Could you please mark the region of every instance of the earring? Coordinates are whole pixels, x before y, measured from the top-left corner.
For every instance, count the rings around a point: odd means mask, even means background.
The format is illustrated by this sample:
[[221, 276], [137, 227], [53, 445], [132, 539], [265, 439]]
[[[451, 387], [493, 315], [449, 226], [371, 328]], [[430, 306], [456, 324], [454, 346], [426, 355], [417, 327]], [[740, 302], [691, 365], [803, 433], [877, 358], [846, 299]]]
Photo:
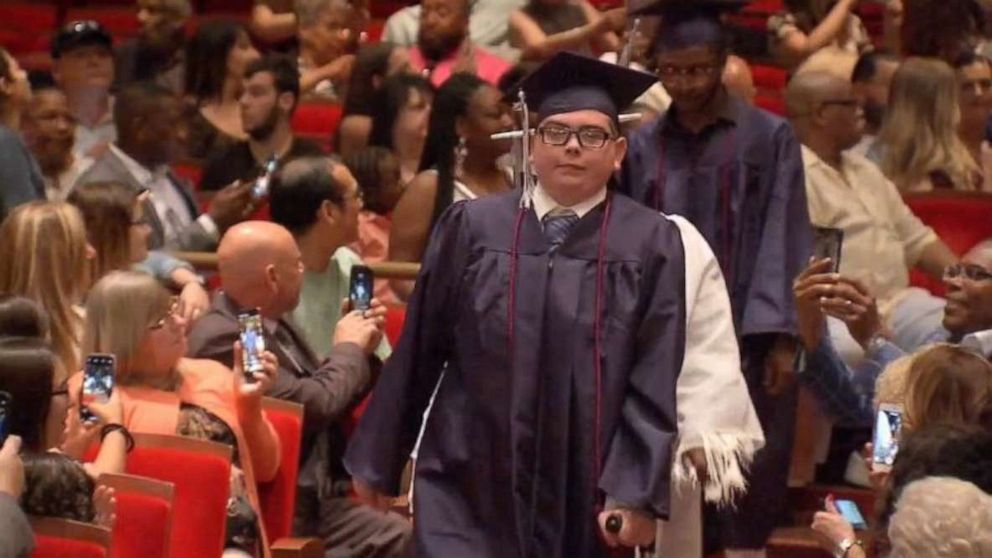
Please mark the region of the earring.
[[455, 160], [455, 177], [461, 177], [463, 173], [464, 162], [468, 155], [468, 151], [465, 138], [461, 137], [458, 144], [455, 148], [454, 152]]

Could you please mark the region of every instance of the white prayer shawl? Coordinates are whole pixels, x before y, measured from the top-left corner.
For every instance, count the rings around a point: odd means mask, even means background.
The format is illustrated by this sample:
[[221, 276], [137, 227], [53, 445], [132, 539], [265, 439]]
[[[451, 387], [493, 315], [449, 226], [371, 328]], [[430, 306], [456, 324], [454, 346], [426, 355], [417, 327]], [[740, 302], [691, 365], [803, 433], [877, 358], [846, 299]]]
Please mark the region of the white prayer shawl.
[[[705, 239], [691, 223], [679, 216], [669, 216], [679, 227], [685, 252], [686, 284], [686, 345], [683, 366], [676, 385], [676, 400], [679, 434], [673, 462], [671, 520], [659, 522], [656, 550], [658, 558], [698, 558], [702, 555], [700, 503], [700, 490], [707, 502], [732, 507], [735, 498], [747, 491], [745, 473], [755, 454], [766, 443], [742, 373], [740, 356], [726, 284], [715, 256]], [[707, 462], [707, 480], [701, 487], [695, 470], [688, 461], [685, 453], [692, 448], [704, 448]]]

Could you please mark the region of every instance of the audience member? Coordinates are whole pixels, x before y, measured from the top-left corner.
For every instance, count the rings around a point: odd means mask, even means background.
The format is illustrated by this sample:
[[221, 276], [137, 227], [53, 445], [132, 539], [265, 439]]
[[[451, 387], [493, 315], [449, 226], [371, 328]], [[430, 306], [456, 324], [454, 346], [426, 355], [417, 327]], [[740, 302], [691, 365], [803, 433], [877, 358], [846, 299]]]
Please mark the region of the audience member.
[[[393, 210], [404, 192], [405, 187], [401, 180], [399, 162], [389, 149], [378, 147], [370, 147], [363, 150], [344, 157], [344, 163], [358, 182], [363, 199], [363, 208], [358, 217], [358, 240], [352, 245], [364, 262], [371, 263], [383, 262], [388, 260], [390, 234]], [[374, 296], [387, 306], [400, 305], [399, 300], [390, 287], [387, 279], [376, 278]]]
[[115, 48], [116, 84], [118, 88], [137, 82], [153, 81], [179, 95], [184, 92], [184, 50], [187, 36], [186, 27], [192, 13], [191, 0], [136, 0], [139, 31], [137, 36], [123, 42]]
[[[177, 312], [178, 302], [149, 275], [116, 270], [97, 282], [86, 301], [87, 321], [83, 344], [85, 353], [106, 353], [116, 356], [115, 381], [123, 406], [123, 425], [132, 432], [177, 435], [204, 439], [230, 446], [233, 453], [225, 548], [239, 550], [252, 557], [263, 556], [264, 524], [261, 519], [256, 483], [272, 480], [280, 466], [280, 439], [262, 412], [261, 398], [275, 380], [278, 364], [274, 355], [268, 352], [262, 354], [263, 371], [252, 373], [255, 382], [245, 382], [239, 345], [231, 345], [235, 354], [233, 370], [212, 361], [184, 359], [187, 346], [185, 321]], [[73, 376], [70, 393], [80, 388], [81, 378]]]
[[0, 556], [19, 558], [29, 556], [33, 552], [35, 543], [31, 525], [18, 503], [24, 487], [24, 468], [20, 456], [21, 441], [18, 436], [10, 435], [4, 442], [0, 452]]
[[10, 294], [0, 294], [0, 337], [27, 337], [43, 339], [47, 339], [49, 331], [48, 319], [43, 310], [32, 299], [22, 296]]
[[222, 230], [246, 216], [250, 203], [248, 186], [236, 185], [226, 188], [212, 198], [208, 212], [201, 215], [188, 185], [168, 168], [181, 154], [186, 135], [182, 117], [181, 100], [166, 89], [149, 81], [130, 85], [118, 94], [114, 109], [118, 140], [78, 180], [79, 184], [110, 181], [125, 183], [136, 191], [150, 190], [147, 215], [153, 231], [148, 246], [154, 249], [211, 250], [216, 247]]
[[521, 60], [544, 61], [561, 51], [577, 52], [589, 56], [596, 52], [619, 51], [620, 41], [615, 31], [624, 27], [626, 12], [622, 7], [601, 13], [585, 0], [578, 0], [562, 2], [558, 0], [529, 0], [527, 4], [511, 13], [509, 19], [510, 44], [521, 50]]
[[300, 89], [303, 94], [313, 93], [317, 96], [338, 101], [343, 97], [346, 84], [349, 80], [360, 38], [369, 18], [363, 2], [355, 0], [296, 0], [296, 15], [298, 26]]
[[206, 159], [211, 153], [223, 150], [232, 144], [247, 138], [241, 119], [240, 98], [243, 92], [244, 76], [247, 65], [260, 57], [245, 29], [238, 23], [226, 20], [207, 21], [199, 27], [187, 45], [185, 68], [185, 94], [189, 107], [187, 148], [186, 155], [199, 160]]
[[870, 50], [859, 57], [850, 77], [853, 92], [863, 108], [865, 121], [865, 128], [861, 140], [850, 150], [863, 156], [878, 165], [882, 163], [882, 151], [877, 138], [887, 112], [892, 80], [900, 62], [895, 56]]
[[987, 29], [986, 15], [981, 0], [903, 0], [905, 4], [905, 14], [901, 31], [902, 55], [908, 57], [936, 57], [950, 64], [965, 52], [974, 51], [983, 46]]
[[248, 140], [233, 143], [227, 148], [213, 153], [206, 161], [201, 182], [201, 189], [210, 191], [222, 189], [236, 182], [241, 184], [240, 188], [253, 181], [263, 173], [266, 164], [271, 157], [275, 157], [281, 166], [298, 157], [322, 154], [320, 148], [310, 141], [295, 137], [291, 125], [291, 118], [299, 101], [300, 91], [298, 70], [290, 58], [279, 55], [270, 55], [250, 63], [245, 71], [243, 90], [239, 103], [242, 124]]
[[[908, 351], [918, 348], [941, 322], [944, 302], [923, 289], [910, 287], [910, 268], [917, 267], [939, 280], [947, 267], [958, 260], [932, 229], [924, 225], [905, 204], [894, 184], [885, 177], [875, 164], [849, 150], [860, 140], [864, 124], [864, 116], [850, 82], [828, 73], [809, 72], [794, 76], [786, 91], [787, 111], [801, 143], [810, 220], [815, 226], [838, 229], [844, 233], [838, 264], [841, 275], [858, 279], [877, 300], [881, 319], [895, 344]], [[850, 337], [842, 321], [832, 318], [828, 323], [832, 342], [847, 362], [856, 363], [864, 356], [856, 340]]]
[[980, 558], [992, 553], [992, 532], [988, 529], [992, 521], [992, 495], [979, 489], [970, 483], [950, 478], [935, 477], [914, 482], [903, 491], [889, 527], [889, 538], [892, 544], [892, 556], [911, 558]]
[[[328, 333], [334, 331], [339, 318], [350, 310], [349, 293], [349, 280], [354, 266], [364, 265], [363, 260], [347, 246], [358, 239], [358, 215], [362, 208], [362, 193], [357, 182], [346, 166], [327, 157], [299, 158], [282, 169], [273, 184], [270, 205], [272, 220], [292, 233], [301, 253], [304, 270], [299, 303], [291, 312], [305, 339], [320, 359], [329, 357], [334, 346]], [[384, 361], [391, 352], [388, 341], [383, 337], [374, 354]]]
[[49, 339], [59, 359], [56, 375], [56, 384], [62, 384], [68, 372], [80, 369], [79, 335], [82, 327], [81, 311], [78, 307], [89, 285], [88, 275], [89, 261], [95, 256], [93, 248], [87, 244], [84, 222], [77, 209], [66, 203], [36, 201], [20, 206], [9, 215], [0, 227], [0, 271], [0, 292], [25, 296], [38, 304], [49, 317]]
[[[519, 55], [518, 51], [509, 45], [508, 15], [525, 4], [527, 0], [485, 0], [470, 2], [469, 36], [472, 42], [490, 50], [495, 54], [511, 62], [515, 62]], [[395, 11], [385, 22], [382, 39], [404, 47], [412, 47], [417, 45], [422, 19], [422, 5], [418, 3]]]
[[753, 105], [757, 92], [754, 82], [752, 73], [747, 61], [740, 57], [735, 55], [728, 55], [722, 74], [722, 82], [728, 91], [743, 99], [749, 104]]
[[469, 23], [471, 8], [469, 0], [426, 0], [420, 4], [421, 11], [416, 46], [412, 47], [410, 52], [411, 66], [430, 80], [435, 87], [439, 87], [455, 73], [465, 72], [475, 74], [492, 85], [497, 85], [501, 76], [510, 68], [510, 63], [475, 43], [469, 35]]
[[992, 366], [985, 356], [969, 348], [947, 344], [939, 344], [923, 351], [915, 358], [907, 373], [906, 382], [906, 398], [904, 402], [903, 426], [910, 431], [932, 425], [946, 423], [979, 426], [992, 432]]
[[[635, 34], [631, 26], [625, 26], [621, 36], [624, 49], [630, 41], [630, 51], [629, 68], [649, 73], [654, 73], [647, 68], [653, 65], [651, 50], [652, 39], [657, 31], [660, 18], [656, 16], [646, 15], [639, 16], [641, 22]], [[650, 122], [667, 111], [671, 103], [671, 98], [660, 81], [654, 84], [632, 104], [629, 110], [633, 112], [639, 112], [642, 116], [640, 121], [642, 124]], [[615, 64], [618, 63], [623, 50], [603, 53], [598, 59]], [[523, 74], [520, 79], [530, 72], [525, 65]], [[510, 89], [500, 86], [505, 92]]]
[[165, 285], [179, 292], [180, 312], [188, 322], [192, 322], [209, 307], [209, 296], [190, 265], [163, 252], [148, 250], [148, 239], [152, 231], [149, 220], [145, 213], [147, 206], [147, 196], [122, 183], [114, 182], [93, 182], [79, 186], [70, 194], [68, 201], [78, 208], [84, 220], [89, 244], [94, 248], [96, 255], [92, 261], [91, 278], [94, 283], [112, 271], [134, 268], [149, 273]]
[[992, 151], [985, 138], [986, 127], [992, 116], [992, 71], [989, 60], [982, 56], [967, 52], [953, 62], [960, 92], [959, 103], [961, 120], [958, 129], [958, 134], [982, 173], [981, 191], [992, 192]]
[[[18, 435], [22, 442], [22, 448], [27, 452], [40, 453], [51, 447], [59, 447], [67, 400], [53, 409], [54, 394], [57, 389], [64, 390], [64, 385], [60, 387], [56, 381], [55, 375], [57, 358], [42, 336], [19, 336], [1, 335], [0, 340], [0, 355], [4, 356], [0, 363], [0, 376], [4, 391], [11, 395], [11, 407], [6, 409], [5, 432]], [[62, 412], [58, 417], [59, 429], [54, 431], [48, 428], [51, 410]], [[15, 297], [13, 301], [24, 301], [22, 297]], [[4, 305], [10, 308], [10, 301]], [[37, 307], [33, 305], [33, 310], [38, 311]]]
[[52, 41], [51, 53], [52, 59], [52, 77], [60, 89], [65, 93], [71, 111], [77, 122], [73, 151], [79, 156], [98, 157], [117, 137], [114, 122], [113, 102], [110, 91], [114, 80], [113, 43], [111, 35], [95, 20], [70, 22], [59, 30]]
[[845, 52], [854, 57], [873, 48], [871, 39], [859, 17], [852, 12], [858, 0], [841, 0], [835, 3], [831, 3], [824, 0], [785, 0], [786, 11], [772, 16], [768, 19], [769, 49], [780, 64], [788, 69], [793, 69], [800, 65], [804, 60], [821, 49], [832, 48]]
[[983, 184], [980, 169], [958, 134], [960, 119], [959, 99], [960, 91], [954, 72], [948, 64], [934, 59], [910, 58], [902, 63], [893, 78], [887, 113], [878, 137], [883, 150], [882, 169], [903, 193], [941, 189], [976, 190]]
[[198, 321], [191, 334], [189, 354], [229, 363], [236, 358], [232, 345], [239, 335], [238, 313], [243, 309], [258, 308], [263, 320], [265, 345], [277, 355], [280, 369], [266, 395], [298, 402], [304, 406], [304, 425], [297, 493], [297, 509], [294, 531], [300, 535], [323, 537], [328, 552], [346, 556], [402, 556], [409, 533], [409, 525], [399, 516], [382, 514], [359, 505], [348, 497], [350, 483], [341, 463], [345, 440], [341, 422], [371, 387], [372, 373], [368, 357], [379, 344], [381, 337], [381, 308], [376, 300], [372, 313], [350, 312], [339, 320], [335, 330], [323, 333], [334, 338], [329, 358], [321, 360], [288, 316], [299, 305], [304, 270], [302, 255], [290, 232], [276, 224], [256, 221], [239, 224], [227, 232], [218, 251], [219, 269], [223, 291], [215, 297], [211, 311]]
[[[512, 188], [508, 176], [497, 166], [497, 159], [509, 151], [509, 142], [491, 139], [492, 134], [510, 129], [513, 124], [509, 110], [497, 89], [475, 75], [460, 73], [455, 75], [438, 90], [430, 116], [428, 132], [419, 172], [406, 188], [395, 208], [389, 243], [389, 257], [390, 261], [417, 262], [421, 260], [433, 227], [445, 209], [453, 203], [506, 191]], [[392, 288], [400, 298], [406, 300], [412, 289], [411, 281], [390, 281]]]
[[22, 112], [31, 99], [32, 95], [26, 72], [21, 69], [17, 61], [4, 49], [0, 47], [0, 220], [15, 207], [23, 203], [44, 197], [44, 185], [39, 167], [19, 135]]
[[46, 88], [35, 92], [32, 99], [24, 113], [22, 124], [24, 139], [40, 168], [45, 192], [45, 198], [51, 201], [63, 201], [78, 179], [93, 163], [92, 158], [74, 153], [73, 148], [75, 139], [76, 121], [70, 109], [65, 94], [57, 88]]
[[357, 53], [343, 108], [343, 117], [336, 131], [335, 141], [336, 151], [343, 157], [362, 149], [368, 146], [374, 119], [374, 100], [383, 86], [386, 79], [392, 75], [410, 72], [409, 54], [406, 48], [384, 42], [362, 45]]
[[416, 75], [400, 74], [387, 79], [373, 100], [372, 123], [369, 139], [369, 145], [387, 148], [394, 154], [399, 164], [401, 184], [409, 184], [419, 170], [426, 143], [431, 112], [435, 91], [425, 78]]
[[708, 540], [724, 547], [730, 556], [761, 550], [786, 508], [785, 494], [795, 423], [796, 390], [792, 381], [798, 324], [795, 320], [791, 292], [792, 281], [809, 257], [811, 241], [800, 148], [789, 123], [728, 93], [721, 80], [729, 49], [729, 31], [720, 23], [717, 11], [707, 4], [695, 9], [661, 3], [662, 21], [651, 49], [656, 73], [673, 101], [664, 117], [631, 133], [619, 189], [653, 209], [684, 216], [702, 233], [718, 258], [730, 294], [747, 384], [768, 443], [757, 454], [748, 478], [749, 492], [736, 503], [736, 509], [709, 510]]
[[254, 0], [249, 26], [253, 36], [264, 42], [273, 50], [284, 50], [293, 43], [297, 30], [297, 21], [294, 9], [295, 0]]

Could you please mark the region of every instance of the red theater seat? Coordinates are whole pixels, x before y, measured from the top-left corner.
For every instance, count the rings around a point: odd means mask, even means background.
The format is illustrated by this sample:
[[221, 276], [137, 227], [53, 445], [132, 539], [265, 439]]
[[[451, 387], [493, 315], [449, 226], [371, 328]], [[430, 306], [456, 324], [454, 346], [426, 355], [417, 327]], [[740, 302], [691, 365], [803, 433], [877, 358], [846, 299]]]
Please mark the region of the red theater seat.
[[385, 318], [384, 330], [387, 338], [393, 347], [397, 347], [401, 335], [405, 320], [405, 316], [406, 306], [395, 306], [388, 308]]
[[301, 102], [294, 113], [292, 120], [292, 129], [300, 136], [317, 142], [327, 150], [330, 146], [332, 137], [336, 131], [342, 117], [342, 108], [341, 104], [310, 100]]
[[[903, 197], [909, 207], [924, 223], [933, 228], [940, 238], [958, 255], [962, 255], [983, 240], [992, 238], [992, 195], [954, 192], [913, 194]], [[942, 283], [927, 276], [917, 270], [913, 270], [911, 280], [913, 285], [925, 288], [936, 294], [942, 294], [944, 290]]]
[[87, 20], [94, 20], [98, 22], [113, 36], [115, 44], [138, 34], [139, 24], [135, 7], [131, 4], [127, 6], [113, 7], [96, 7], [90, 8], [86, 7], [70, 8], [66, 13], [66, 21]]
[[36, 547], [30, 558], [111, 558], [110, 549], [111, 533], [109, 529], [85, 523], [64, 519], [44, 517], [32, 517], [31, 521], [32, 529], [35, 535]]
[[100, 476], [98, 484], [114, 488], [116, 504], [116, 522], [114, 526], [112, 544], [112, 558], [167, 558], [169, 554], [172, 519], [172, 508], [174, 488], [172, 484], [144, 477], [128, 475], [105, 474]]
[[266, 483], [260, 483], [258, 487], [264, 523], [270, 540], [276, 540], [291, 535], [295, 503], [296, 489], [303, 424], [303, 408], [300, 404], [272, 398], [263, 398], [263, 412], [276, 431], [280, 440], [282, 453], [279, 471], [274, 479]]

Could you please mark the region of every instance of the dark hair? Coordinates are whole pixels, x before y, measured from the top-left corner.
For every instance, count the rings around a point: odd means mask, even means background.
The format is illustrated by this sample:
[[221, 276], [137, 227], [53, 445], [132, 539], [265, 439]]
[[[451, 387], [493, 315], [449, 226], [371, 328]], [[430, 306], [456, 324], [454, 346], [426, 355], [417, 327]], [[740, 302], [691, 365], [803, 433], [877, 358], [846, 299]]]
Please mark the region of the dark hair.
[[25, 513], [32, 515], [61, 518], [85, 522], [92, 522], [96, 515], [93, 499], [95, 483], [80, 463], [63, 454], [51, 452], [24, 455], [25, 490], [21, 498], [21, 506]]
[[121, 137], [122, 126], [128, 126], [135, 117], [151, 114], [161, 110], [161, 103], [165, 100], [178, 100], [173, 91], [160, 84], [150, 81], [142, 81], [129, 84], [124, 87], [116, 94], [113, 107], [113, 115], [118, 132]]
[[0, 297], [0, 337], [28, 337], [44, 339], [48, 334], [48, 317], [44, 310], [34, 300], [23, 296], [3, 293]]
[[452, 202], [454, 186], [454, 151], [459, 139], [456, 130], [457, 119], [466, 115], [470, 100], [473, 94], [488, 83], [474, 74], [464, 73], [455, 73], [440, 88], [435, 97], [429, 121], [427, 137], [419, 168], [420, 172], [433, 168], [438, 172], [437, 189], [431, 221], [431, 227]]
[[891, 472], [891, 491], [886, 495], [880, 522], [884, 528], [895, 509], [895, 504], [904, 488], [913, 482], [929, 476], [948, 476], [972, 483], [985, 492], [992, 495], [992, 432], [977, 426], [954, 424], [939, 424], [906, 434], [906, 438], [901, 444]]
[[270, 188], [269, 204], [271, 217], [273, 221], [289, 230], [294, 236], [304, 233], [316, 223], [318, 210], [323, 202], [328, 200], [342, 206], [345, 200], [341, 188], [330, 173], [330, 167], [338, 163], [329, 157], [300, 157], [288, 163], [274, 175]]
[[244, 76], [247, 79], [262, 71], [272, 74], [274, 83], [278, 94], [287, 93], [292, 93], [294, 97], [294, 109], [298, 102], [300, 95], [300, 78], [297, 63], [287, 55], [277, 54], [269, 54], [251, 62], [246, 68]]
[[960, 53], [951, 63], [951, 65], [955, 70], [978, 63], [982, 63], [989, 64], [989, 60], [983, 56], [973, 51], [968, 50]]
[[406, 104], [412, 91], [418, 91], [422, 94], [432, 94], [434, 90], [430, 83], [422, 76], [411, 74], [397, 74], [387, 78], [380, 90], [376, 92], [373, 104], [372, 116], [373, 124], [369, 139], [369, 145], [385, 147], [391, 150], [395, 148], [393, 144], [393, 130], [397, 117]]
[[362, 192], [364, 201], [364, 208], [381, 215], [385, 215], [394, 209], [383, 201], [383, 188], [389, 178], [382, 175], [382, 165], [391, 158], [395, 161], [395, 155], [389, 150], [380, 146], [372, 146], [343, 157], [343, 161], [357, 181]]
[[538, 65], [530, 62], [519, 62], [506, 71], [498, 80], [497, 87], [504, 95], [511, 93], [522, 81], [538, 67]]
[[729, 54], [731, 45], [731, 37], [729, 32], [719, 19], [719, 11], [694, 9], [683, 12], [679, 10], [666, 15], [656, 29], [651, 41], [649, 51], [653, 57], [661, 52], [683, 49], [698, 46], [710, 47], [715, 50], [720, 57], [725, 57]]
[[[906, 0], [904, 10], [905, 14], [901, 30], [901, 41], [904, 58], [913, 56], [943, 58], [950, 64], [963, 50], [970, 50], [962, 39], [969, 36], [985, 35], [986, 29], [985, 13], [977, 0]], [[956, 48], [957, 52], [948, 52], [947, 48]]]
[[240, 34], [246, 32], [240, 23], [228, 20], [211, 20], [200, 25], [186, 46], [185, 71], [185, 93], [193, 98], [197, 104], [220, 97], [227, 74], [227, 61], [229, 53], [236, 43]]
[[898, 63], [898, 58], [885, 52], [879, 51], [869, 51], [860, 55], [852, 71], [851, 80], [852, 83], [866, 83], [871, 81], [877, 73], [880, 62], [894, 62]]
[[347, 89], [347, 95], [344, 101], [343, 116], [355, 115], [364, 115], [369, 116], [373, 114], [373, 104], [376, 90], [372, 80], [377, 77], [384, 78], [388, 70], [389, 60], [397, 45], [389, 42], [380, 42], [362, 46], [357, 53]]
[[45, 340], [35, 337], [0, 337], [0, 386], [13, 397], [7, 422], [9, 432], [21, 436], [24, 448], [30, 451], [44, 451], [44, 432], [53, 391], [55, 367], [57, 358]]

